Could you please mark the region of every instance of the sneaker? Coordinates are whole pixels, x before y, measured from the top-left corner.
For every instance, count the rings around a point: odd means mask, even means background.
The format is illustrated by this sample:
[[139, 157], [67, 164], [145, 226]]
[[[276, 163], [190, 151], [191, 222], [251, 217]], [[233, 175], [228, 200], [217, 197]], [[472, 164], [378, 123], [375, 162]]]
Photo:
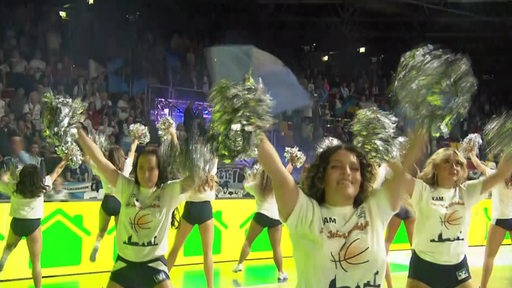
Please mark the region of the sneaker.
[[288, 276], [286, 272], [279, 272], [278, 278], [278, 282], [284, 282], [288, 280]]
[[95, 262], [96, 260], [96, 256], [98, 252], [99, 248], [99, 245], [95, 245], [92, 250], [90, 256], [90, 260], [91, 262]]
[[243, 270], [243, 265], [241, 264], [237, 264], [233, 269], [232, 271], [235, 273], [239, 272]]

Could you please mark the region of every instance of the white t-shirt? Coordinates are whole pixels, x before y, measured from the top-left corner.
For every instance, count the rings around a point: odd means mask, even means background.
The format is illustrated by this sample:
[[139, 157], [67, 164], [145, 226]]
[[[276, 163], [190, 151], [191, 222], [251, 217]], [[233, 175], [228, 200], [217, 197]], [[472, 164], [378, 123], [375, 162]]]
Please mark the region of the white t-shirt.
[[[11, 197], [11, 201], [10, 216], [15, 218], [28, 219], [41, 219], [44, 215], [44, 195], [43, 193], [39, 196], [35, 198], [23, 198], [20, 194], [14, 193], [16, 189], [16, 182], [10, 181], [12, 182], [0, 182], [0, 191], [6, 193]], [[43, 181], [44, 185], [48, 186], [48, 190], [52, 188], [52, 180], [50, 176], [46, 176]], [[22, 179], [19, 181], [23, 181]]]
[[468, 232], [470, 223], [471, 211], [472, 206], [473, 206], [486, 196], [480, 194], [482, 187], [482, 179], [473, 181], [467, 181], [462, 187], [449, 189], [439, 188], [434, 188], [428, 185], [421, 180], [416, 179], [414, 190], [412, 197], [412, 203], [416, 213], [416, 220], [414, 228], [413, 244], [412, 247], [422, 259], [438, 264], [450, 265], [459, 263], [465, 256], [468, 245]]
[[168, 235], [172, 218], [172, 211], [182, 202], [186, 199], [186, 194], [182, 194], [182, 184], [181, 180], [172, 181], [165, 183], [162, 187], [151, 192], [149, 189], [145, 189], [136, 185], [133, 180], [119, 173], [118, 181], [113, 193], [121, 201], [121, 207], [116, 232], [118, 254], [129, 261], [138, 262], [148, 261], [167, 254], [168, 250]]
[[255, 197], [256, 202], [257, 212], [261, 213], [273, 219], [280, 220], [280, 218], [277, 204], [274, 193], [272, 192], [264, 196], [259, 193], [259, 183], [256, 181], [248, 183], [244, 183], [244, 187], [246, 191]]
[[[116, 188], [111, 186], [101, 173], [97, 170], [97, 166], [92, 162], [91, 161], [90, 166], [90, 167], [93, 173], [94, 174], [99, 176], [102, 183], [102, 188], [105, 194], [114, 194], [113, 191]], [[125, 161], [125, 164], [122, 173], [124, 176], [129, 177], [133, 166], [133, 159], [128, 157]]]
[[198, 202], [211, 201], [215, 200], [216, 194], [215, 195], [215, 190], [204, 191], [200, 191], [192, 190], [188, 196], [187, 201], [194, 202]]
[[[512, 188], [507, 188], [507, 187], [504, 181], [502, 181], [492, 189], [492, 220], [499, 219], [512, 219]], [[490, 175], [496, 172], [497, 170], [487, 169], [487, 175]]]
[[391, 168], [390, 170], [389, 166], [385, 163], [378, 167], [375, 183], [373, 184], [374, 188], [376, 188], [381, 187], [386, 178], [388, 178], [392, 173]]
[[384, 237], [386, 227], [393, 213], [386, 192], [379, 190], [357, 209], [350, 206], [346, 207], [331, 207], [325, 204], [321, 205], [311, 198], [300, 192], [295, 208], [287, 221], [293, 246], [298, 278], [297, 287], [305, 288], [318, 287], [362, 287], [367, 283], [379, 287], [383, 284], [386, 268], [386, 254]]
[[41, 71], [45, 71], [46, 67], [46, 63], [43, 61], [39, 59], [32, 59], [29, 64], [29, 68], [30, 67], [34, 69], [37, 69]]

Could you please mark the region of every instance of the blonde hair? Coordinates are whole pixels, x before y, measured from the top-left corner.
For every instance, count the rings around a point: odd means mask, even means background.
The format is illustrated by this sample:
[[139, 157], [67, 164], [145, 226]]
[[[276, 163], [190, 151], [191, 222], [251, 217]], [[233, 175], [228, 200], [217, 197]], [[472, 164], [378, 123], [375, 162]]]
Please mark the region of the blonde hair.
[[205, 192], [215, 190], [217, 185], [218, 180], [216, 175], [214, 174], [207, 174], [196, 186], [196, 190], [199, 192]]
[[444, 160], [450, 157], [450, 156], [455, 155], [462, 164], [462, 173], [460, 179], [456, 182], [456, 187], [464, 182], [466, 178], [468, 173], [467, 166], [467, 161], [463, 156], [458, 150], [454, 148], [449, 147], [447, 148], [442, 148], [436, 151], [427, 161], [425, 165], [423, 170], [419, 173], [417, 178], [421, 180], [427, 184], [431, 186], [437, 187], [438, 183], [437, 174], [435, 168], [438, 165]]

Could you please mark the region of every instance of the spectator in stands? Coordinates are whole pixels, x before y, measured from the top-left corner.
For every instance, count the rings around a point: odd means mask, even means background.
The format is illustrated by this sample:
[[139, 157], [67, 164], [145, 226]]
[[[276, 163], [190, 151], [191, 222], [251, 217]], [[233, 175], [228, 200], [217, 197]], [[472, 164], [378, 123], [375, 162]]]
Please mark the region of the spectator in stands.
[[52, 190], [48, 191], [45, 195], [45, 200], [56, 201], [62, 200], [66, 200], [70, 199], [69, 191], [65, 189], [63, 184], [64, 180], [61, 175], [55, 179], [55, 180], [53, 184]]
[[5, 166], [11, 168], [9, 167], [14, 167], [18, 172], [22, 167], [30, 162], [29, 154], [24, 150], [24, 141], [22, 137], [16, 135], [10, 138], [11, 151], [10, 156], [4, 157]]
[[77, 83], [74, 87], [72, 97], [73, 95], [73, 99], [82, 99], [85, 97], [86, 87], [85, 81], [84, 77], [79, 77]]
[[30, 62], [28, 66], [33, 70], [35, 79], [40, 79], [40, 78], [46, 70], [46, 62], [42, 60], [40, 50], [36, 50], [33, 58]]
[[76, 168], [71, 168], [68, 164], [65, 168], [64, 173], [64, 178], [66, 182], [88, 182], [91, 174], [88, 167], [83, 163], [82, 163]]
[[36, 91], [33, 91], [35, 92], [30, 93], [29, 100], [29, 102], [24, 105], [23, 112], [26, 116], [27, 112], [31, 117], [31, 120], [34, 125], [34, 127], [36, 131], [41, 131], [42, 129], [41, 112], [41, 98], [40, 94]]
[[9, 119], [8, 117], [4, 115], [4, 116], [0, 117], [0, 155], [9, 155], [10, 153], [10, 149], [9, 140], [11, 137], [15, 132], [10, 128], [9, 123]]
[[123, 96], [118, 101], [116, 107], [117, 105], [117, 115], [118, 119], [122, 121], [126, 120], [127, 117], [128, 119], [129, 113], [129, 105], [128, 100], [129, 102], [129, 95], [127, 94], [123, 94]]
[[15, 114], [14, 115], [15, 118], [20, 118], [23, 114], [24, 105], [26, 104], [26, 100], [25, 91], [23, 88], [18, 88], [16, 94], [12, 100], [10, 102], [10, 111]]

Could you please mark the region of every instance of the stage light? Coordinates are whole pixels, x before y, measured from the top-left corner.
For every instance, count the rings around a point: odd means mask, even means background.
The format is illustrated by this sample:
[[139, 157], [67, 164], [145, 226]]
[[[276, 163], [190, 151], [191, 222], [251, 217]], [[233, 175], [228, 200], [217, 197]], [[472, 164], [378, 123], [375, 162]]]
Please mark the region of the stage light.
[[320, 59], [324, 62], [327, 62], [329, 60], [329, 56], [327, 55], [324, 56]]
[[65, 11], [59, 11], [59, 14], [62, 19], [68, 19], [67, 14], [67, 12]]
[[90, 5], [94, 4], [94, 0], [87, 0], [88, 4]]
[[358, 52], [361, 53], [365, 53], [366, 52], [366, 48], [364, 47], [360, 47], [359, 49], [358, 47]]

